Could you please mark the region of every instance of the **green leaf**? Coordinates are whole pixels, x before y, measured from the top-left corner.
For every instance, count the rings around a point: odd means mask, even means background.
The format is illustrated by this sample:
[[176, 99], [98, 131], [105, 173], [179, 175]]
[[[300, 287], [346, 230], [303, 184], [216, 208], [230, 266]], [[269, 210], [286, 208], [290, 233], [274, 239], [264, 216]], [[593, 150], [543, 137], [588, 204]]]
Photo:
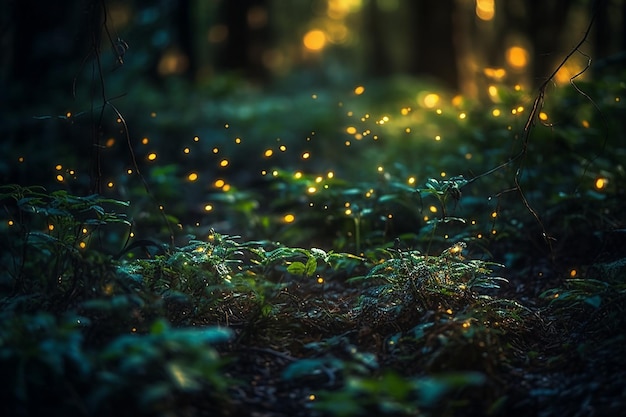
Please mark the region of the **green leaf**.
[[315, 272], [317, 268], [317, 261], [315, 257], [309, 257], [305, 266], [305, 274], [307, 277], [312, 276]]
[[304, 275], [306, 269], [304, 263], [298, 261], [294, 261], [288, 266], [287, 271], [292, 274], [297, 275]]

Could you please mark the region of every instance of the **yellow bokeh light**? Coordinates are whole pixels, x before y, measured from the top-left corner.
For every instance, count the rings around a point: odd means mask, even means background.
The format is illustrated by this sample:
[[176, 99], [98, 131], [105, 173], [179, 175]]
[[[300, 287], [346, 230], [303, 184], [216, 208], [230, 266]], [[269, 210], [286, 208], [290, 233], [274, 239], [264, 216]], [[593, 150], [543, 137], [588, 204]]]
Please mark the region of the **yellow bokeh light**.
[[108, 188], [112, 188], [114, 187], [114, 183], [112, 182], [108, 182], [107, 185]]
[[311, 186], [307, 188], [307, 192], [310, 194], [312, 194], [316, 192], [318, 188]]
[[357, 133], [357, 131], [356, 127], [352, 126], [350, 126], [346, 128], [346, 132], [349, 134], [353, 134]]
[[79, 243], [79, 247], [82, 249], [85, 249], [87, 245], [86, 244], [86, 243], [82, 241]]
[[361, 86], [357, 86], [354, 90], [354, 92], [356, 95], [360, 95], [364, 93], [365, 91], [365, 87]]
[[212, 150], [213, 153], [215, 154], [219, 153], [219, 149], [216, 147], [215, 146]]
[[407, 179], [407, 183], [410, 185], [414, 185], [416, 181], [416, 178], [412, 176]]
[[226, 184], [222, 187], [222, 191], [227, 192], [231, 189], [231, 188], [230, 184]]
[[63, 175], [60, 175], [60, 174], [56, 176], [56, 180], [59, 182], [63, 182], [64, 180], [64, 179]]
[[149, 143], [149, 139], [147, 137], [143, 137], [145, 138], [142, 138], [141, 142], [143, 145], [147, 145]]
[[283, 218], [284, 222], [287, 223], [291, 223], [295, 221], [295, 215], [291, 214], [286, 214]]
[[183, 153], [188, 154], [190, 153], [190, 149], [187, 147], [183, 149]]
[[314, 51], [318, 51], [324, 48], [326, 44], [327, 40], [326, 35], [324, 31], [317, 29], [308, 31], [303, 38], [303, 43], [305, 47], [309, 50]]
[[495, 117], [499, 117], [501, 114], [501, 110], [499, 109], [493, 109], [492, 114]]
[[577, 276], [577, 271], [576, 269], [572, 269], [569, 274], [571, 278], [573, 278]]
[[437, 213], [438, 210], [436, 206], [432, 205], [429, 207], [429, 211], [432, 213]]
[[548, 116], [547, 113], [543, 112], [540, 112], [538, 118], [542, 121], [546, 121], [548, 120]]
[[310, 157], [310, 153], [308, 152], [304, 152], [302, 155], [302, 159], [309, 159]]
[[157, 154], [153, 152], [147, 155], [147, 159], [150, 161], [152, 161], [156, 160], [157, 156]]
[[317, 279], [317, 283], [319, 284], [323, 284], [324, 282], [324, 278], [322, 277], [318, 277]]
[[438, 103], [440, 99], [440, 96], [434, 93], [429, 93], [423, 98], [423, 102], [426, 108], [434, 108]]
[[600, 177], [602, 178], [597, 178], [594, 185], [595, 185], [595, 188], [599, 190], [604, 189], [608, 184], [608, 180], [609, 179], [605, 178]]
[[478, 18], [484, 21], [489, 21], [493, 19], [495, 15], [495, 0], [477, 0], [476, 3], [475, 13]]
[[466, 113], [463, 112], [459, 114], [459, 119], [463, 120], [464, 119], [467, 117]]
[[585, 120], [581, 120], [583, 121], [581, 123], [584, 128], [589, 128], [590, 126], [590, 125], [589, 121]]
[[48, 226], [48, 230], [51, 231], [55, 230], [54, 229], [54, 225], [53, 224], [49, 224]]
[[332, 178], [334, 177], [334, 173], [333, 171], [329, 171], [327, 174], [327, 178], [331, 179]]
[[229, 165], [229, 161], [226, 159], [222, 159], [224, 160], [221, 160], [219, 165], [222, 167], [225, 167]]
[[222, 179], [218, 179], [214, 182], [214, 186], [218, 188], [221, 188], [225, 185], [225, 181]]
[[63, 166], [62, 168], [62, 165], [59, 164], [55, 166], [55, 169], [59, 171], [62, 170]]
[[517, 69], [521, 69], [528, 65], [529, 55], [527, 50], [519, 46], [514, 46], [509, 48], [506, 52], [506, 60], [510, 66]]
[[198, 178], [198, 174], [194, 172], [190, 173], [189, 172], [188, 179], [190, 181], [196, 181]]
[[484, 68], [483, 73], [488, 77], [497, 81], [500, 80], [506, 76], [506, 70], [503, 68]]
[[498, 90], [496, 86], [492, 85], [491, 84], [488, 88], [488, 92], [490, 97], [493, 98], [497, 98], [498, 96]]
[[298, 171], [294, 173], [294, 177], [295, 179], [299, 179], [302, 178], [302, 172]]
[[211, 204], [207, 204], [204, 206], [204, 210], [208, 212], [208, 211], [212, 211], [213, 210], [213, 206]]
[[273, 150], [271, 149], [267, 149], [266, 151], [265, 149], [264, 156], [267, 157], [271, 157], [273, 154]]
[[14, 221], [12, 220], [8, 220], [8, 226], [12, 226], [14, 225]]

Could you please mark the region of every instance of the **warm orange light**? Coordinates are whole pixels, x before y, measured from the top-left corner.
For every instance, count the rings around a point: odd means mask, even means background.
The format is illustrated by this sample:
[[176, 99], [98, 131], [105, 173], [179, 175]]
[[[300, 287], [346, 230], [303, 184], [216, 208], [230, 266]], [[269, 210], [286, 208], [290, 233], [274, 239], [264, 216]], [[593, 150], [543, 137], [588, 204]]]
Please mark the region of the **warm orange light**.
[[357, 133], [357, 131], [356, 127], [352, 126], [350, 126], [346, 128], [346, 132], [349, 134], [353, 134]]
[[493, 19], [495, 15], [495, 0], [476, 0], [476, 7], [475, 11], [478, 18], [484, 21], [489, 21]]
[[525, 67], [528, 63], [528, 51], [520, 46], [513, 46], [507, 50], [506, 55], [506, 60], [510, 66], [517, 69], [521, 69]]
[[322, 30], [314, 29], [316, 30], [311, 30], [304, 35], [303, 39], [303, 43], [306, 48], [312, 51], [318, 51], [323, 49], [326, 43], [326, 34]]
[[225, 181], [223, 179], [219, 179], [214, 182], [215, 187], [220, 188], [221, 188], [225, 185]]
[[157, 156], [157, 154], [153, 152], [153, 153], [148, 154], [147, 158], [149, 161], [153, 161], [156, 160]]
[[198, 174], [194, 172], [193, 172], [188, 175], [188, 180], [192, 182], [197, 180], [198, 178]]
[[224, 159], [220, 161], [220, 165], [221, 167], [225, 167], [229, 165], [229, 161], [226, 159]]
[[360, 95], [364, 93], [365, 89], [366, 88], [362, 86], [358, 86], [354, 89], [354, 93], [357, 95]]
[[595, 185], [595, 188], [599, 190], [603, 189], [607, 186], [608, 182], [608, 179], [606, 178], [597, 178], [594, 185]]
[[284, 222], [287, 223], [291, 223], [295, 221], [295, 216], [292, 214], [286, 214], [283, 218]]

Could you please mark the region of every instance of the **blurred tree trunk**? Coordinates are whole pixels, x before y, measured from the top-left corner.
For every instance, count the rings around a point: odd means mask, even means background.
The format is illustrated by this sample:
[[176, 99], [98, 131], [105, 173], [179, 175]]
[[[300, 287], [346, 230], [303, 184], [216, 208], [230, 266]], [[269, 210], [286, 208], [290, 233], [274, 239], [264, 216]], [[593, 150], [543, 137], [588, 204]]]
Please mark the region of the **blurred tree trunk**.
[[[267, 22], [268, 9], [266, 0], [226, 0], [222, 3], [220, 20], [228, 27], [228, 35], [227, 39], [218, 52], [218, 64], [220, 68], [232, 71], [239, 71], [253, 79], [264, 79], [268, 76], [263, 61], [263, 55], [269, 40], [269, 30]], [[262, 21], [264, 12], [266, 22]]]
[[411, 54], [410, 72], [416, 75], [429, 76], [441, 80], [451, 89], [458, 90], [459, 84], [456, 49], [454, 42], [454, 31], [453, 18], [455, 10], [455, 0], [441, 0], [436, 2], [432, 1], [422, 1], [410, 2], [413, 8], [412, 13], [415, 18], [414, 30], [412, 35], [413, 43]]

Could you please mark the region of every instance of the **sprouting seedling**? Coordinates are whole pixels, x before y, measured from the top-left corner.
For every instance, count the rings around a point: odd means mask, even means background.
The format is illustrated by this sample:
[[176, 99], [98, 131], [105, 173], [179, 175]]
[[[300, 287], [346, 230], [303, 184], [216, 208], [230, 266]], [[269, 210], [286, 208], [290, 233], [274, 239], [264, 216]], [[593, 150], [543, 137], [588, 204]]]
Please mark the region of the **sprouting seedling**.
[[462, 197], [461, 188], [469, 182], [462, 176], [453, 177], [447, 180], [438, 180], [433, 178], [429, 178], [426, 183], [426, 188], [422, 189], [421, 191], [434, 196], [437, 200], [441, 209], [441, 220], [447, 220], [447, 203], [451, 197], [454, 202], [455, 209]]

